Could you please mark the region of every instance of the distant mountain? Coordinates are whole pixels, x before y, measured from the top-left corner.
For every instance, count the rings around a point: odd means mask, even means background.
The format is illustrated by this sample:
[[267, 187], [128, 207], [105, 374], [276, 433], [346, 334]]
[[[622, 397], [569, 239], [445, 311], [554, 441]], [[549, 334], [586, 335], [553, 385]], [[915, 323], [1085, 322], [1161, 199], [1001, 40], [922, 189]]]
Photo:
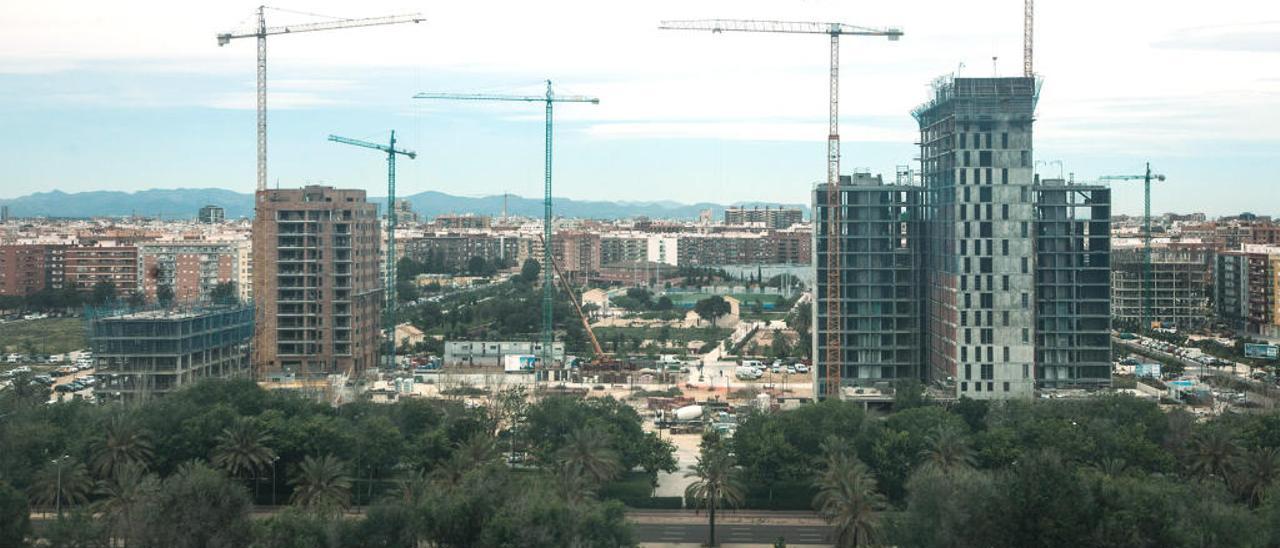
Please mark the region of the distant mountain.
[[[227, 219], [251, 217], [253, 213], [253, 195], [223, 189], [207, 188], [202, 189], [158, 189], [134, 192], [104, 191], [65, 193], [60, 191], [40, 192], [13, 199], [0, 199], [0, 205], [8, 205], [10, 217], [50, 217], [71, 218], [141, 216], [180, 219], [194, 218], [199, 208], [209, 204], [225, 207]], [[630, 201], [590, 201], [555, 198], [556, 215], [573, 218], [618, 219], [642, 216], [657, 219], [696, 219], [702, 210], [711, 209], [716, 220], [722, 218], [726, 205], [710, 203], [683, 204], [671, 201], [636, 202]], [[429, 218], [444, 214], [502, 215], [505, 197], [501, 195], [481, 197], [463, 197], [432, 191], [404, 196], [418, 214]], [[543, 200], [510, 195], [505, 199], [508, 215], [538, 217], [543, 213]], [[753, 202], [736, 202], [734, 206], [779, 206], [775, 203]], [[782, 204], [803, 209], [808, 218], [808, 206], [796, 204]], [[374, 201], [383, 205], [386, 197], [373, 197]]]

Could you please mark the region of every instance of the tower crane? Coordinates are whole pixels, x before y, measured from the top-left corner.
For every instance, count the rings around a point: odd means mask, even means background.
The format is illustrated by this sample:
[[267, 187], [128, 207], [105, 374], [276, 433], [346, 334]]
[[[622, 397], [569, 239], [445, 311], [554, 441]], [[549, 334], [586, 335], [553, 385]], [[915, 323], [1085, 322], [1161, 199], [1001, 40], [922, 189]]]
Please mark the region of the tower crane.
[[1024, 0], [1024, 49], [1023, 53], [1024, 59], [1024, 77], [1034, 77], [1033, 64], [1033, 36], [1034, 0]]
[[395, 131], [391, 130], [389, 144], [386, 145], [332, 135], [327, 136], [329, 141], [382, 151], [387, 154], [388, 185], [387, 212], [387, 238], [388, 244], [386, 254], [385, 279], [384, 327], [387, 331], [387, 338], [392, 344], [388, 368], [394, 367], [397, 294], [396, 289], [397, 278], [396, 265], [396, 244], [395, 233], [397, 225], [397, 214], [395, 206], [395, 175], [397, 154], [406, 156], [410, 159], [416, 159], [416, 152], [396, 147]]
[[267, 95], [267, 60], [266, 53], [267, 37], [273, 35], [286, 34], [408, 23], [417, 23], [425, 20], [420, 14], [415, 14], [353, 19], [338, 19], [331, 21], [292, 25], [268, 27], [266, 23], [265, 12], [268, 8], [275, 11], [287, 11], [260, 5], [257, 10], [257, 20], [256, 29], [222, 33], [217, 35], [218, 46], [225, 46], [235, 39], [252, 37], [257, 39], [257, 74], [256, 97], [257, 121], [257, 191], [267, 190]]
[[592, 345], [594, 357], [592, 365], [599, 366], [605, 363], [606, 356], [576, 295], [576, 291], [572, 286], [560, 267], [559, 262], [552, 257], [552, 265], [579, 317]]
[[1151, 329], [1152, 310], [1153, 306], [1152, 286], [1152, 250], [1151, 243], [1152, 239], [1151, 218], [1151, 181], [1163, 181], [1167, 178], [1161, 174], [1153, 174], [1148, 161], [1144, 175], [1113, 175], [1100, 177], [1099, 181], [1143, 181], [1144, 187], [1143, 247], [1142, 278], [1142, 320], [1141, 330]]
[[546, 90], [544, 95], [465, 94], [453, 93], [419, 93], [414, 95], [414, 99], [431, 99], [476, 101], [545, 102], [544, 192], [543, 259], [542, 342], [544, 367], [549, 367], [552, 363], [553, 353], [551, 348], [554, 336], [552, 320], [554, 293], [552, 259], [552, 177], [553, 103], [582, 103], [599, 104], [599, 98], [583, 96], [560, 96], [554, 94], [551, 80], [546, 80]]
[[825, 386], [823, 392], [826, 396], [838, 395], [841, 383], [842, 342], [841, 300], [840, 275], [842, 260], [839, 243], [840, 225], [839, 193], [840, 145], [838, 127], [839, 77], [839, 39], [841, 35], [886, 37], [891, 41], [897, 41], [904, 34], [899, 28], [873, 28], [849, 25], [843, 23], [713, 19], [706, 20], [662, 21], [658, 28], [665, 30], [695, 30], [717, 32], [755, 32], [817, 34], [829, 35], [830, 41], [829, 94], [829, 131], [828, 135], [826, 200], [827, 210], [827, 293], [826, 297], [827, 329], [825, 356]]

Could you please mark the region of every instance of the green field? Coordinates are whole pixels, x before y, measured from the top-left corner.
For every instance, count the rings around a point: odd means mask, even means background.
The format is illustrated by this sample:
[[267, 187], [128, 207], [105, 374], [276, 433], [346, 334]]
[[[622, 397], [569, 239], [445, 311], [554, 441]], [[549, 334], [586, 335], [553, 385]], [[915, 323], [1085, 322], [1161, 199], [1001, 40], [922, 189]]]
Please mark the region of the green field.
[[47, 319], [18, 321], [0, 324], [0, 348], [7, 352], [26, 352], [32, 349], [41, 354], [55, 354], [87, 348], [85, 329], [82, 318], [50, 318]]

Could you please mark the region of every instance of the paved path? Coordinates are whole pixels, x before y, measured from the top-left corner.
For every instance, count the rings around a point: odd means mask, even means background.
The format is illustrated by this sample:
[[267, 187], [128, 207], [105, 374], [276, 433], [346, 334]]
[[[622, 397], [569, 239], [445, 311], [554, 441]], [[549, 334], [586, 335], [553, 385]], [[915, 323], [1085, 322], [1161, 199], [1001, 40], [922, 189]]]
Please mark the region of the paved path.
[[[830, 528], [825, 526], [801, 525], [754, 525], [730, 524], [722, 525], [717, 523], [717, 541], [723, 545], [741, 544], [771, 546], [778, 538], [783, 538], [788, 546], [830, 546], [829, 534]], [[657, 524], [635, 523], [633, 527], [636, 539], [643, 546], [697, 546], [708, 541], [708, 524]]]

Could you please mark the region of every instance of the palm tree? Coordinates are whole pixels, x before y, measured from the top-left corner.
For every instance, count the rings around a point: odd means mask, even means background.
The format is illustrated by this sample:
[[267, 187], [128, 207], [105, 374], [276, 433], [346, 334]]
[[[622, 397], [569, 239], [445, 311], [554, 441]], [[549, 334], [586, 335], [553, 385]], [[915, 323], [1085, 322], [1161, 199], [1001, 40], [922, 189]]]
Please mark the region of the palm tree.
[[103, 498], [96, 503], [97, 510], [103, 513], [111, 527], [116, 538], [123, 539], [123, 545], [127, 547], [132, 534], [135, 518], [140, 517], [136, 513], [146, 498], [158, 488], [159, 480], [138, 464], [128, 463], [117, 468], [115, 474], [109, 479], [99, 482], [97, 492]]
[[149, 433], [124, 415], [116, 414], [104, 425], [102, 437], [93, 441], [92, 450], [94, 454], [93, 465], [95, 474], [103, 478], [113, 475], [118, 468], [127, 464], [136, 464], [145, 469], [149, 464], [153, 456], [153, 449]]
[[607, 436], [593, 428], [578, 428], [570, 433], [566, 442], [556, 453], [556, 460], [585, 476], [596, 486], [617, 477], [622, 470], [621, 459], [618, 453], [609, 446]]
[[397, 481], [401, 503], [415, 507], [426, 499], [432, 490], [431, 481], [431, 477], [427, 474], [419, 470], [411, 470]]
[[836, 545], [840, 547], [855, 547], [870, 544], [876, 536], [880, 524], [876, 512], [884, 506], [886, 500], [876, 489], [876, 482], [866, 465], [847, 452], [827, 453], [825, 460], [827, 465], [817, 476], [813, 484], [819, 489], [813, 503], [822, 517], [835, 528]]
[[685, 489], [685, 499], [692, 499], [696, 504], [707, 508], [709, 517], [709, 546], [715, 546], [715, 517], [718, 508], [725, 504], [735, 507], [741, 505], [745, 497], [745, 488], [740, 479], [740, 471], [733, 456], [721, 442], [704, 443], [702, 453], [696, 463], [686, 477], [697, 479]]
[[1251, 506], [1255, 506], [1261, 502], [1264, 494], [1275, 484], [1280, 476], [1280, 449], [1272, 447], [1263, 447], [1246, 452], [1237, 458], [1235, 465], [1237, 472], [1234, 483], [1241, 495]]
[[559, 462], [553, 464], [548, 472], [548, 480], [554, 485], [557, 492], [570, 507], [575, 507], [590, 498], [595, 492], [592, 482], [587, 476], [580, 472], [578, 468], [565, 462]]
[[477, 433], [466, 440], [457, 444], [451, 458], [458, 459], [467, 469], [476, 468], [491, 462], [496, 458], [498, 453], [494, 438], [485, 433]]
[[60, 516], [62, 504], [74, 505], [87, 502], [89, 495], [93, 488], [93, 481], [85, 464], [70, 456], [64, 456], [48, 463], [37, 472], [29, 489], [29, 494], [34, 504], [40, 506], [56, 506]]
[[350, 491], [352, 483], [346, 472], [346, 464], [331, 454], [318, 458], [307, 456], [299, 466], [290, 482], [294, 489], [292, 502], [297, 505], [317, 510], [323, 513], [345, 510], [350, 505]]
[[938, 427], [926, 437], [926, 447], [921, 453], [925, 460], [924, 465], [940, 471], [950, 471], [959, 468], [970, 468], [974, 466], [974, 457], [962, 431], [953, 425], [946, 424]]
[[250, 477], [254, 478], [255, 496], [261, 472], [270, 466], [277, 457], [277, 453], [267, 445], [271, 440], [271, 436], [260, 428], [256, 422], [250, 419], [242, 419], [220, 433], [212, 455], [213, 464], [236, 477]]
[[1233, 469], [1235, 460], [1241, 450], [1239, 445], [1230, 432], [1223, 428], [1211, 427], [1193, 435], [1190, 442], [1190, 459], [1189, 468], [1192, 473], [1207, 476], [1216, 476], [1224, 480], [1229, 478]]

